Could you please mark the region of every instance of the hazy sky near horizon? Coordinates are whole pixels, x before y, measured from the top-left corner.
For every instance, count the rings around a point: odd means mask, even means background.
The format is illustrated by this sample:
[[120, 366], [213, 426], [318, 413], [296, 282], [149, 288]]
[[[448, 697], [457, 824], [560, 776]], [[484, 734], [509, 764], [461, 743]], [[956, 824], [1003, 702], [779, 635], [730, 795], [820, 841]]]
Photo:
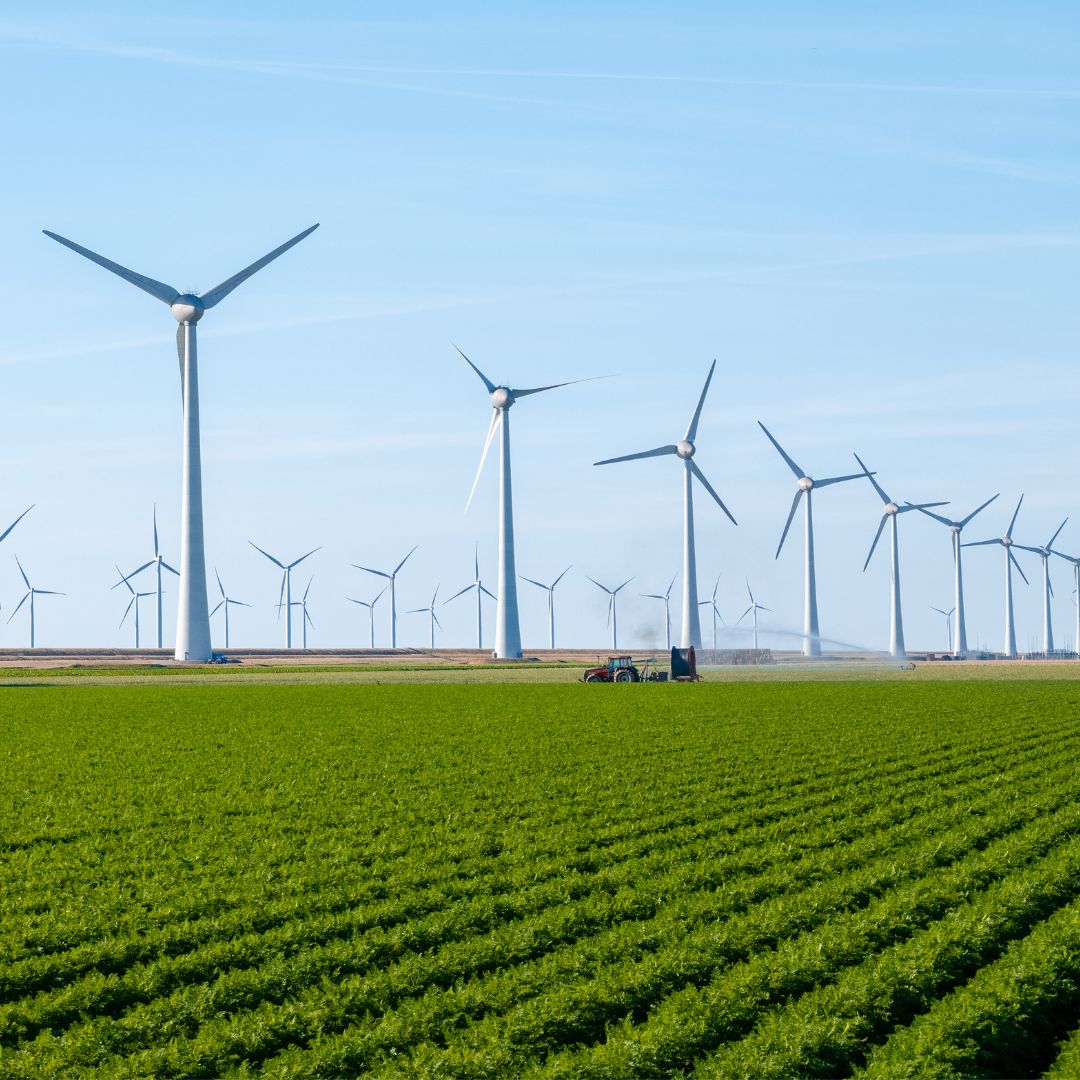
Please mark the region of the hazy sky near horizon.
[[[322, 228], [211, 310], [199, 327], [207, 552], [232, 594], [257, 606], [232, 618], [233, 644], [279, 644], [276, 570], [247, 545], [249, 539], [286, 560], [322, 544], [310, 560], [313, 645], [367, 644], [366, 614], [343, 597], [371, 598], [382, 584], [349, 563], [389, 567], [419, 544], [399, 583], [399, 609], [420, 607], [469, 583], [474, 541], [490, 588], [495, 575], [496, 456], [467, 515], [462, 514], [490, 414], [486, 391], [450, 346], [455, 340], [494, 381], [529, 386], [595, 375], [618, 376], [521, 401], [512, 413], [519, 572], [543, 580], [574, 564], [557, 595], [561, 644], [606, 648], [606, 599], [584, 575], [615, 584], [633, 575], [618, 617], [626, 647], [661, 643], [661, 606], [637, 593], [662, 591], [681, 565], [681, 473], [672, 460], [593, 468], [592, 461], [680, 438], [712, 358], [718, 362], [695, 459], [740, 521], [735, 529], [702, 493], [697, 503], [701, 595], [720, 573], [720, 607], [730, 623], [747, 607], [745, 578], [769, 608], [767, 645], [795, 647], [802, 616], [801, 520], [779, 560], [773, 559], [795, 481], [756, 425], [760, 418], [812, 475], [850, 472], [856, 450], [896, 500], [950, 499], [959, 517], [998, 491], [1002, 497], [970, 527], [970, 540], [1001, 534], [1022, 491], [1016, 539], [1039, 545], [1071, 514], [1058, 545], [1080, 555], [1077, 283], [1080, 265], [1080, 10], [1074, 4], [841, 4], [505, 5], [392, 5], [233, 3], [182, 14], [108, 2], [88, 8], [13, 2], [0, 13], [0, 80], [6, 101], [0, 275], [7, 315], [0, 351], [0, 529], [32, 501], [37, 507], [0, 548], [0, 621], [22, 596], [16, 552], [37, 586], [67, 593], [38, 603], [39, 645], [129, 645], [113, 563], [129, 569], [149, 557], [151, 505], [157, 503], [165, 557], [178, 561], [181, 414], [172, 317], [163, 305], [42, 236], [45, 227], [181, 289], [206, 289], [317, 220]], [[861, 570], [881, 512], [875, 492], [861, 480], [821, 492], [815, 507], [822, 634], [869, 648], [888, 644], [886, 551]], [[952, 606], [948, 531], [916, 513], [900, 520], [905, 629], [909, 648], [944, 647], [944, 622], [929, 608]], [[970, 642], [1002, 646], [1000, 550], [966, 552]], [[1017, 581], [1017, 642], [1034, 646], [1041, 625], [1038, 559], [1019, 553], [1032, 587]], [[473, 607], [465, 597], [440, 610], [444, 645], [473, 644]], [[545, 594], [520, 584], [525, 646], [546, 643]], [[1072, 569], [1053, 565], [1057, 638], [1073, 641]], [[400, 614], [399, 643], [426, 644], [425, 617]], [[0, 646], [27, 641], [23, 612], [0, 628]], [[167, 596], [167, 642], [173, 639], [174, 595]]]

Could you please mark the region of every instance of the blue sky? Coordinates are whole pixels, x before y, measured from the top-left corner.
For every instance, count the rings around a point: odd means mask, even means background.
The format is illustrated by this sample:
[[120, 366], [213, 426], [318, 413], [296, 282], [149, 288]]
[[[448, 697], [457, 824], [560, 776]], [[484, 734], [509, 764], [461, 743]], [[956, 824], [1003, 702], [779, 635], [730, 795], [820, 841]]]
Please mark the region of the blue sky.
[[[47, 227], [176, 287], [205, 289], [316, 220], [323, 227], [207, 315], [200, 332], [208, 556], [234, 595], [258, 605], [232, 621], [236, 644], [277, 644], [276, 574], [246, 540], [289, 559], [311, 548], [313, 645], [365, 642], [364, 613], [342, 599], [378, 591], [351, 563], [391, 564], [419, 543], [400, 585], [401, 607], [419, 607], [468, 583], [475, 539], [487, 577], [494, 579], [495, 470], [485, 477], [468, 517], [462, 514], [489, 415], [484, 389], [449, 346], [453, 339], [494, 379], [524, 386], [605, 373], [619, 376], [522, 402], [513, 414], [519, 571], [548, 579], [573, 562], [558, 599], [562, 643], [604, 646], [605, 597], [584, 578], [635, 579], [619, 618], [629, 646], [657, 643], [660, 607], [635, 593], [661, 591], [680, 564], [680, 476], [672, 461], [593, 468], [590, 462], [681, 436], [711, 358], [719, 360], [696, 458], [741, 524], [699, 500], [700, 573], [732, 619], [743, 610], [747, 576], [780, 631], [801, 625], [800, 545], [772, 558], [792, 493], [791, 476], [754, 424], [760, 418], [812, 474], [847, 472], [857, 449], [896, 499], [950, 499], [961, 514], [999, 490], [971, 538], [1000, 534], [1022, 490], [1017, 539], [1040, 544], [1072, 513], [1059, 545], [1079, 553], [1076, 284], [1080, 260], [1080, 13], [1073, 4], [744, 4], [478, 6], [397, 6], [234, 4], [181, 16], [143, 6], [11, 4], [0, 14], [0, 75], [6, 99], [0, 278], [8, 314], [0, 347], [0, 518], [38, 505], [0, 549], [0, 602], [9, 613], [21, 594], [16, 551], [39, 586], [67, 592], [39, 606], [39, 645], [129, 643], [111, 567], [144, 561], [155, 500], [168, 556], [177, 558], [180, 414], [172, 319], [161, 305], [41, 236]], [[861, 482], [826, 491], [816, 505], [822, 633], [873, 648], [887, 643], [887, 560], [860, 571], [881, 511], [873, 491]], [[951, 606], [948, 533], [930, 520], [900, 522], [908, 646], [942, 646], [943, 629], [929, 605]], [[983, 548], [967, 561], [970, 640], [1001, 646], [1000, 557]], [[1033, 644], [1041, 620], [1036, 559], [1024, 559], [1033, 587], [1018, 590], [1018, 641]], [[471, 606], [462, 599], [441, 612], [446, 644], [472, 644]], [[521, 589], [525, 644], [544, 641], [544, 595]], [[1072, 639], [1069, 567], [1055, 566], [1058, 637]], [[400, 640], [424, 644], [424, 617], [401, 616]], [[25, 641], [22, 612], [0, 643]]]

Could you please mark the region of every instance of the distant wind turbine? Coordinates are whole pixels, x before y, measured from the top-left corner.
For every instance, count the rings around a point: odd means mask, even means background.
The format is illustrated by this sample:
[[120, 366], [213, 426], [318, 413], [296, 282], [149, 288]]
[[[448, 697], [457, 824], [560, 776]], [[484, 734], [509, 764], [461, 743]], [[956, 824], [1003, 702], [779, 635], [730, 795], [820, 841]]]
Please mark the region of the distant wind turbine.
[[390, 634], [391, 648], [397, 648], [396, 631], [396, 576], [411, 556], [417, 549], [419, 545], [415, 545], [392, 571], [386, 572], [357, 564], [350, 564], [355, 568], [389, 580], [390, 600]]
[[609, 596], [607, 622], [611, 630], [611, 649], [616, 652], [618, 648], [617, 639], [617, 615], [616, 600], [617, 594], [631, 582], [633, 578], [627, 580], [617, 587], [612, 589], [589, 577], [590, 581]]
[[122, 627], [133, 607], [134, 613], [135, 649], [140, 648], [140, 599], [153, 596], [154, 592], [139, 592], [134, 589], [130, 582], [131, 575], [125, 576], [117, 564], [116, 568], [121, 580], [117, 584], [124, 584], [130, 593], [130, 599], [118, 627]]
[[[158, 649], [163, 648], [162, 589], [162, 573], [163, 569], [179, 577], [181, 573], [165, 562], [160, 552], [158, 531], [156, 519], [156, 503], [153, 509], [153, 531], [154, 557], [131, 572], [127, 577], [132, 578], [150, 567], [155, 567], [156, 575], [156, 636]], [[123, 582], [118, 582], [113, 588], [117, 587]]]
[[738, 524], [694, 460], [696, 449], [695, 441], [702, 410], [716, 365], [715, 359], [709, 369], [702, 391], [683, 438], [676, 443], [657, 447], [653, 449], [597, 461], [596, 466], [654, 457], [675, 456], [683, 463], [683, 560], [682, 619], [680, 637], [681, 648], [702, 647], [698, 606], [694, 520], [693, 509], [693, 477], [697, 479], [733, 524]]
[[549, 649], [554, 650], [555, 644], [554, 589], [572, 566], [568, 566], [549, 586], [520, 574], [522, 579], [546, 591], [548, 595]]
[[465, 506], [466, 513], [475, 492], [496, 430], [500, 432], [500, 465], [497, 594], [494, 656], [501, 658], [518, 658], [522, 652], [516, 584], [515, 553], [513, 521], [509, 411], [518, 399], [589, 380], [575, 380], [526, 389], [515, 389], [492, 382], [455, 344], [454, 347], [481, 380], [490, 396], [493, 411], [482, 451], [479, 466]]
[[821, 655], [817, 599], [812, 508], [813, 490], [860, 478], [864, 473], [849, 474], [814, 480], [791, 458], [762, 422], [758, 421], [759, 426], [797, 479], [797, 489], [775, 555], [778, 559], [789, 531], [800, 501], [805, 494], [804, 596], [803, 656], [816, 657]]
[[961, 547], [996, 545], [1003, 547], [1005, 555], [1005, 631], [1004, 654], [1007, 658], [1013, 658], [1017, 655], [1016, 645], [1012, 577], [1012, 569], [1014, 565], [1026, 584], [1030, 584], [1012, 551], [1014, 544], [1012, 533], [1024, 496], [1022, 493], [1007, 530], [1003, 537], [961, 544]]
[[495, 600], [497, 598], [483, 585], [480, 575], [478, 561], [478, 543], [474, 552], [474, 578], [472, 582], [445, 601], [444, 605], [472, 590], [476, 591], [476, 630], [477, 642], [476, 646], [478, 650], [483, 648], [482, 601], [483, 595]]
[[439, 588], [438, 584], [430, 602], [430, 606], [418, 609], [412, 609], [405, 613], [427, 613], [430, 617], [430, 649], [435, 650], [435, 631], [436, 625], [442, 631], [441, 624], [437, 618], [436, 611], [436, 602]]
[[1054, 651], [1051, 608], [1051, 601], [1053, 593], [1049, 572], [1049, 559], [1053, 551], [1053, 544], [1069, 519], [1066, 517], [1050, 539], [1043, 547], [1035, 547], [1018, 544], [1014, 545], [1019, 548], [1039, 555], [1042, 561], [1043, 579], [1043, 651], [1048, 654]]
[[750, 602], [750, 606], [745, 610], [736, 623], [737, 626], [747, 615], [752, 613], [753, 617], [753, 647], [755, 651], [759, 649], [758, 628], [758, 611], [772, 612], [771, 609], [756, 602], [747, 580], [747, 589]]
[[957, 633], [954, 643], [953, 652], [955, 656], [961, 657], [968, 652], [967, 643], [960, 535], [964, 527], [978, 514], [999, 497], [997, 493], [959, 521], [932, 512], [924, 507], [920, 508], [921, 512], [950, 528], [954, 567], [954, 609], [957, 615]]
[[376, 603], [386, 591], [389, 586], [384, 586], [382, 590], [370, 601], [364, 601], [355, 599], [350, 597], [346, 597], [350, 602], [369, 609], [370, 637], [369, 648], [375, 648], [374, 633], [374, 612]]
[[66, 595], [61, 592], [39, 589], [31, 585], [30, 581], [17, 556], [14, 556], [27, 590], [6, 622], [10, 623], [25, 602], [29, 599], [30, 627], [30, 649], [36, 648], [36, 629], [35, 598], [39, 595]]
[[224, 589], [220, 576], [215, 568], [215, 575], [221, 596], [221, 600], [210, 613], [211, 618], [220, 609], [224, 609], [224, 646], [227, 650], [230, 646], [229, 617], [229, 605], [251, 607], [250, 604], [229, 597]]
[[[286, 612], [286, 644], [288, 649], [292, 649], [292, 611], [291, 574], [292, 569], [311, 555], [318, 551], [320, 547], [312, 550], [289, 563], [285, 564], [249, 540], [249, 544], [282, 570], [282, 578], [278, 604], [279, 608], [284, 605]], [[285, 602], [282, 606], [282, 596], [286, 597]]]
[[900, 577], [897, 526], [897, 519], [900, 514], [915, 510], [947, 505], [946, 501], [919, 504], [905, 503], [902, 507], [888, 496], [856, 453], [855, 458], [884, 504], [883, 514], [863, 568], [864, 573], [868, 566], [886, 523], [890, 525], [891, 564], [890, 569], [890, 635], [889, 654], [894, 657], [905, 656], [900, 589]]
[[954, 642], [952, 627], [952, 616], [957, 609], [954, 607], [947, 611], [938, 607], [931, 605], [931, 609], [945, 617], [947, 633], [947, 650], [952, 651], [955, 655], [960, 655], [959, 651]]
[[666, 638], [666, 649], [670, 651], [671, 647], [671, 629], [670, 606], [670, 597], [676, 575], [674, 575], [670, 582], [665, 594], [639, 594], [645, 598], [652, 598], [664, 602], [665, 614]]
[[196, 327], [203, 314], [228, 296], [236, 287], [305, 238], [317, 228], [315, 224], [213, 288], [202, 293], [182, 293], [174, 287], [137, 273], [55, 233], [43, 229], [47, 236], [134, 285], [169, 306], [178, 325], [176, 341], [179, 359], [184, 420], [182, 450], [183, 469], [182, 482], [180, 580], [175, 656], [177, 660], [208, 661], [212, 656], [205, 567], [200, 443]]
[[1073, 570], [1074, 584], [1074, 595], [1073, 600], [1075, 611], [1075, 622], [1074, 653], [1080, 657], [1080, 556], [1073, 556], [1065, 554], [1055, 549], [1053, 553], [1071, 564]]
[[720, 612], [716, 598], [719, 584], [719, 577], [718, 575], [710, 599], [699, 601], [699, 606], [708, 606], [711, 608], [712, 622], [712, 632], [713, 650], [717, 651], [717, 619], [722, 625], [724, 621]]

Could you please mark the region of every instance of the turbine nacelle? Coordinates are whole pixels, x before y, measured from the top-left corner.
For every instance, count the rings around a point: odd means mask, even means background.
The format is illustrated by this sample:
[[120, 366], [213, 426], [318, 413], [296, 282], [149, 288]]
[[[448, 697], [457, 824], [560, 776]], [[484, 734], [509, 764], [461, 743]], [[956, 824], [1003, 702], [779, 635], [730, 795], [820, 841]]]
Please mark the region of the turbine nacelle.
[[513, 392], [509, 388], [500, 386], [491, 392], [491, 398], [494, 409], [503, 410], [507, 409], [513, 404], [514, 400]]
[[692, 458], [696, 452], [696, 448], [693, 442], [687, 439], [683, 439], [675, 444], [676, 455], [683, 460], [688, 460]]
[[798, 478], [797, 483], [798, 489], [803, 492], [808, 492], [813, 488], [814, 482], [812, 478], [804, 475]]
[[883, 513], [888, 516], [893, 516], [899, 512], [899, 506], [894, 502], [890, 501], [890, 502], [885, 503]]
[[170, 305], [172, 313], [178, 323], [196, 323], [202, 316], [206, 307], [198, 296], [189, 293], [178, 296]]

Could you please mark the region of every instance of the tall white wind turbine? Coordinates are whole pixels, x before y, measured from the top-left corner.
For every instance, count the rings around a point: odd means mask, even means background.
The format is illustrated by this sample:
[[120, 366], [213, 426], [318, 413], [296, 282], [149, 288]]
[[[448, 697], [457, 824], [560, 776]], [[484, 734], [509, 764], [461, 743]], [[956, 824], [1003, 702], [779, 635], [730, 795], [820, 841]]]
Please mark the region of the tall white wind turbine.
[[206, 311], [225, 299], [236, 287], [317, 229], [315, 224], [221, 283], [202, 293], [181, 292], [169, 285], [137, 273], [57, 234], [43, 229], [46, 235], [146, 292], [169, 306], [178, 325], [177, 339], [184, 417], [182, 450], [181, 561], [175, 657], [179, 661], [208, 661], [212, 656], [205, 565], [202, 494], [196, 325]]
[[797, 483], [797, 488], [775, 555], [778, 560], [801, 499], [805, 494], [804, 565], [804, 603], [803, 656], [816, 657], [821, 655], [816, 582], [812, 508], [812, 498], [814, 490], [839, 483], [861, 478], [863, 473], [850, 474], [814, 480], [791, 458], [762, 422], [758, 421], [759, 426], [795, 476]]
[[1014, 565], [1026, 584], [1030, 584], [1012, 551], [1014, 544], [1012, 533], [1024, 496], [1022, 493], [1004, 537], [961, 544], [962, 547], [997, 545], [1003, 546], [1005, 557], [1005, 603], [1004, 654], [1008, 659], [1017, 656], [1015, 630], [1012, 577], [1012, 569]]
[[549, 649], [554, 650], [555, 646], [554, 590], [572, 566], [568, 566], [549, 586], [521, 574], [522, 579], [546, 591], [548, 596]]
[[771, 609], [756, 602], [748, 582], [746, 582], [750, 605], [743, 613], [737, 621], [736, 625], [742, 622], [743, 618], [752, 613], [753, 617], [753, 647], [755, 651], [759, 649], [758, 626], [758, 611], [772, 612]]
[[953, 638], [952, 623], [952, 616], [957, 609], [954, 607], [947, 611], [938, 607], [931, 605], [932, 610], [945, 617], [947, 634], [947, 649], [953, 652], [954, 654], [959, 655], [957, 645]]
[[369, 627], [370, 631], [369, 646], [372, 650], [375, 646], [375, 626], [374, 619], [375, 605], [381, 597], [386, 591], [389, 586], [384, 586], [382, 590], [370, 601], [363, 601], [348, 597], [345, 598], [355, 604], [368, 609], [369, 613]]
[[442, 631], [441, 624], [437, 618], [436, 609], [437, 594], [439, 590], [438, 584], [429, 606], [418, 609], [411, 609], [405, 613], [425, 613], [430, 615], [430, 649], [435, 650], [435, 631], [436, 625]]
[[611, 647], [613, 652], [618, 650], [617, 637], [617, 613], [616, 600], [617, 594], [631, 582], [633, 578], [627, 580], [617, 587], [612, 589], [589, 577], [590, 581], [609, 596], [607, 623], [611, 630]]
[[1049, 572], [1049, 559], [1053, 551], [1053, 545], [1068, 519], [1066, 517], [1045, 546], [1035, 547], [1018, 544], [1014, 545], [1019, 548], [1039, 555], [1042, 561], [1043, 579], [1043, 652], [1048, 654], [1054, 652], [1054, 646], [1052, 626], [1051, 603], [1053, 592]]
[[1080, 557], [1065, 554], [1055, 549], [1052, 553], [1071, 563], [1073, 571], [1074, 585], [1075, 631], [1073, 652], [1080, 658]]
[[669, 652], [671, 648], [671, 632], [670, 599], [671, 593], [676, 575], [674, 575], [670, 582], [665, 594], [639, 594], [645, 598], [651, 598], [663, 601], [665, 612], [666, 640], [666, 648]]
[[498, 600], [483, 584], [479, 573], [478, 556], [478, 543], [474, 552], [474, 578], [472, 582], [445, 601], [444, 605], [472, 590], [476, 591], [476, 626], [477, 650], [482, 649], [483, 628], [482, 619], [482, 600], [484, 595], [493, 600]]
[[[321, 549], [318, 547], [287, 564], [283, 563], [249, 540], [249, 544], [282, 570], [282, 578], [278, 604], [279, 610], [283, 605], [286, 611], [286, 645], [287, 649], [292, 649], [292, 611], [291, 574], [292, 569], [311, 555]], [[284, 605], [281, 603], [284, 596]]]
[[[155, 567], [156, 577], [156, 633], [157, 645], [159, 649], [163, 647], [162, 590], [162, 570], [166, 570], [180, 578], [180, 572], [164, 561], [160, 551], [158, 530], [156, 520], [156, 503], [153, 510], [153, 531], [154, 557], [131, 572], [127, 577], [132, 578], [151, 567]], [[117, 587], [124, 582], [118, 582], [112, 588]]]
[[125, 576], [117, 564], [116, 569], [121, 580], [117, 584], [123, 584], [127, 589], [130, 595], [130, 599], [118, 627], [122, 627], [133, 607], [134, 613], [135, 649], [141, 648], [140, 635], [140, 599], [153, 596], [154, 592], [139, 592], [134, 589], [130, 581], [131, 575]]
[[675, 456], [683, 463], [683, 565], [682, 618], [680, 638], [681, 647], [701, 647], [701, 638], [697, 584], [692, 482], [695, 477], [733, 523], [738, 524], [728, 509], [693, 459], [696, 452], [695, 442], [701, 413], [716, 365], [715, 359], [709, 369], [702, 391], [683, 438], [677, 442], [641, 452], [624, 455], [598, 461], [596, 466], [654, 457]]
[[230, 646], [229, 605], [251, 607], [250, 604], [229, 597], [224, 589], [220, 576], [215, 568], [215, 576], [219, 589], [221, 600], [210, 613], [211, 618], [220, 609], [224, 609], [224, 646], [227, 650]]
[[478, 468], [465, 508], [467, 512], [475, 492], [496, 430], [500, 432], [500, 467], [497, 596], [494, 654], [496, 658], [516, 658], [522, 655], [519, 616], [517, 599], [512, 499], [509, 410], [521, 398], [588, 380], [576, 380], [527, 389], [515, 389], [492, 382], [455, 344], [454, 347], [482, 381], [489, 395], [493, 409]]
[[708, 606], [711, 608], [712, 622], [712, 646], [714, 653], [717, 649], [717, 620], [723, 625], [724, 621], [720, 613], [716, 597], [718, 592], [719, 580], [719, 575], [717, 578], [710, 598], [699, 602], [699, 606]]
[[51, 595], [58, 596], [66, 594], [50, 590], [39, 589], [31, 585], [30, 581], [17, 556], [14, 556], [27, 590], [6, 622], [10, 623], [26, 601], [29, 599], [30, 627], [30, 649], [36, 648], [36, 622], [35, 597], [41, 595]]
[[891, 554], [890, 577], [890, 633], [889, 654], [894, 657], [903, 657], [905, 653], [902, 619], [897, 523], [898, 515], [912, 510], [929, 508], [948, 504], [942, 501], [919, 504], [912, 504], [908, 502], [901, 506], [889, 497], [856, 453], [855, 458], [884, 504], [883, 514], [863, 568], [865, 573], [886, 524], [890, 524], [890, 544]]
[[411, 556], [417, 550], [418, 544], [406, 554], [393, 570], [386, 572], [357, 564], [350, 564], [355, 568], [389, 580], [390, 600], [390, 632], [391, 648], [397, 648], [396, 633], [396, 619], [397, 615], [396, 602], [396, 576]]
[[921, 512], [950, 528], [954, 568], [954, 607], [957, 617], [957, 632], [953, 642], [952, 651], [955, 656], [961, 657], [968, 652], [962, 570], [960, 534], [965, 526], [979, 513], [993, 502], [999, 496], [996, 494], [959, 521], [932, 512], [924, 507], [920, 508]]

